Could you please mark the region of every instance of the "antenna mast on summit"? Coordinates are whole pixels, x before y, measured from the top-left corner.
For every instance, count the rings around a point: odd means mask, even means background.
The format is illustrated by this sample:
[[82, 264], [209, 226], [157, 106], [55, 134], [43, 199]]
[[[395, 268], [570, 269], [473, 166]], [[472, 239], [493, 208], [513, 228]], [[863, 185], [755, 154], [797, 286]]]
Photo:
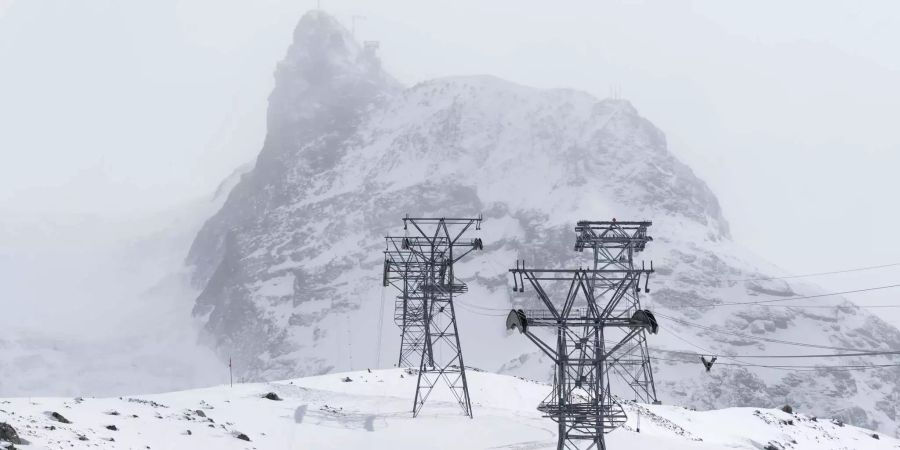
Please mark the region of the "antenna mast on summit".
[[352, 15], [351, 18], [351, 34], [354, 38], [355, 40], [356, 36], [356, 24], [358, 20], [365, 20], [366, 18], [365, 16], [357, 15]]

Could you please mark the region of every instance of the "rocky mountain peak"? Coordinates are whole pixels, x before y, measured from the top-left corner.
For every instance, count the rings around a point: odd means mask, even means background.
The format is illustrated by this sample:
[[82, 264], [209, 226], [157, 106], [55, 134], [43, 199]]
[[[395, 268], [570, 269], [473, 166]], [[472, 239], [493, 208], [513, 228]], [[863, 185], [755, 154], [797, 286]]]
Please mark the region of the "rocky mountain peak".
[[224, 236], [233, 228], [248, 225], [261, 216], [293, 200], [295, 193], [291, 192], [292, 179], [309, 177], [313, 174], [332, 169], [347, 150], [342, 144], [355, 129], [366, 112], [391, 94], [400, 90], [400, 84], [382, 69], [375, 48], [361, 46], [348, 30], [333, 17], [321, 11], [306, 12], [293, 32], [293, 40], [283, 60], [278, 63], [275, 72], [275, 87], [270, 95], [267, 113], [267, 133], [263, 147], [252, 170], [247, 173], [229, 194], [228, 204], [241, 204], [240, 208], [225, 208], [221, 214], [227, 216], [228, 229], [220, 229], [211, 221], [192, 246], [188, 259], [198, 267], [194, 277], [199, 284], [205, 283], [222, 257], [224, 249]]
[[300, 20], [293, 34], [293, 40], [283, 60], [278, 64], [275, 74], [276, 84], [270, 98], [268, 121], [269, 133], [278, 132], [298, 136], [321, 129], [318, 125], [332, 125], [331, 121], [322, 123], [323, 114], [328, 120], [351, 118], [360, 109], [386, 91], [396, 87], [397, 83], [382, 70], [375, 48], [361, 46], [353, 37], [350, 32], [335, 19], [322, 11], [310, 11]]
[[312, 11], [303, 16], [294, 31], [292, 43], [276, 74], [276, 80], [294, 85], [299, 81], [308, 82], [311, 89], [329, 84], [339, 84], [360, 82], [366, 79], [374, 84], [388, 83], [390, 77], [381, 71], [380, 62], [377, 55], [377, 48], [361, 46], [348, 30], [335, 19], [322, 11]]
[[[668, 150], [665, 135], [625, 100], [599, 98], [573, 89], [536, 89], [488, 76], [454, 77], [425, 81], [403, 90], [381, 68], [372, 52], [354, 42], [348, 31], [327, 15], [315, 11], [302, 18], [286, 57], [278, 66], [268, 114], [268, 134], [254, 169], [241, 178], [218, 213], [208, 220], [194, 242], [188, 260], [202, 289], [193, 312], [204, 323], [207, 336], [220, 353], [232, 357], [239, 374], [254, 379], [273, 379], [392, 364], [398, 343], [392, 320], [397, 295], [381, 287], [384, 235], [401, 232], [402, 215], [484, 215], [484, 253], [459, 267], [457, 274], [470, 288], [459, 302], [460, 338], [468, 363], [481, 368], [537, 378], [549, 376], [548, 365], [528, 342], [505, 333], [502, 318], [511, 307], [521, 307], [528, 298], [511, 294], [506, 268], [521, 257], [548, 267], [577, 267], [586, 262], [572, 248], [574, 222], [581, 219], [652, 219], [654, 243], [644, 256], [658, 265], [646, 303], [658, 315], [665, 337], [654, 337], [652, 353], [666, 359], [654, 363], [656, 381], [665, 400], [706, 408], [739, 405], [768, 406], [787, 403], [825, 414], [853, 407], [859, 423], [892, 430], [900, 423], [900, 410], [878, 398], [900, 389], [900, 376], [895, 372], [781, 372], [759, 364], [718, 365], [714, 375], [703, 374], [697, 359], [678, 356], [697, 349], [721, 356], [770, 351], [790, 353], [789, 340], [807, 345], [873, 348], [874, 342], [900, 342], [900, 332], [851, 305], [830, 312], [750, 304], [734, 308], [733, 300], [807, 295], [817, 289], [792, 281], [756, 283], [739, 280], [772, 276], [767, 265], [732, 242], [716, 197], [708, 186]], [[838, 399], [854, 398], [852, 406]]]
[[[398, 89], [399, 85], [393, 78], [382, 70], [376, 48], [361, 46], [346, 28], [335, 19], [322, 11], [312, 11], [303, 16], [293, 34], [294, 39], [275, 72], [275, 87], [270, 96], [267, 117], [267, 136], [265, 146], [257, 162], [267, 173], [267, 179], [277, 179], [284, 175], [284, 168], [296, 165], [296, 159], [306, 157], [308, 163], [302, 165], [313, 170], [322, 170], [337, 156], [326, 150], [342, 138], [359, 122], [360, 114], [388, 93]], [[302, 143], [319, 139], [326, 145], [317, 149], [303, 148]]]

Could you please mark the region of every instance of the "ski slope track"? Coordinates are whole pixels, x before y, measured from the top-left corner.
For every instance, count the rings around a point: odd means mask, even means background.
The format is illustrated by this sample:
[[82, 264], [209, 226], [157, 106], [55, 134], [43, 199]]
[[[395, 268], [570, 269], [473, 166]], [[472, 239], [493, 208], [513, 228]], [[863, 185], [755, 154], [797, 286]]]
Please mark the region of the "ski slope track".
[[[556, 426], [532, 407], [548, 393], [550, 386], [509, 376], [472, 371], [470, 377], [475, 408], [475, 419], [463, 416], [449, 396], [437, 396], [418, 418], [412, 418], [410, 396], [415, 387], [415, 376], [402, 368], [327, 375], [268, 383], [234, 385], [154, 395], [113, 398], [23, 398], [0, 400], [0, 422], [11, 424], [28, 444], [15, 447], [28, 450], [117, 448], [150, 449], [336, 449], [361, 448], [388, 449], [556, 449]], [[867, 430], [799, 413], [788, 414], [779, 410], [739, 408], [709, 411], [694, 411], [675, 406], [645, 405], [627, 402], [628, 423], [608, 436], [609, 448], [720, 449], [881, 449], [898, 448], [900, 441]], [[52, 417], [54, 411], [71, 423], [62, 423]], [[280, 400], [262, 398], [274, 392]]]
[[[483, 249], [457, 266], [456, 275], [470, 287], [457, 301], [461, 341], [466, 363], [490, 371], [549, 382], [553, 366], [527, 339], [504, 329], [505, 311], [535, 304], [534, 292], [512, 293], [507, 271], [522, 257], [533, 267], [587, 267], [588, 255], [573, 251], [576, 220], [652, 220], [653, 242], [637, 257], [653, 261], [656, 271], [641, 302], [659, 315], [661, 332], [649, 339], [659, 397], [665, 403], [703, 410], [742, 406], [776, 408], [788, 403], [798, 410], [897, 435], [900, 367], [878, 367], [832, 371], [815, 366], [898, 364], [897, 355], [789, 360], [752, 359], [749, 367], [727, 355], [803, 354], [811, 349], [783, 343], [801, 342], [823, 347], [875, 350], [900, 349], [900, 331], [845, 299], [837, 296], [750, 305], [724, 305], [731, 302], [780, 300], [823, 292], [803, 279], [739, 281], [788, 275], [733, 241], [714, 192], [667, 149], [665, 135], [624, 99], [599, 99], [577, 90], [529, 88], [488, 76], [442, 78], [404, 87], [388, 74], [376, 54], [355, 42], [348, 31], [323, 12], [310, 12], [300, 20], [284, 60], [277, 65], [274, 89], [269, 98], [268, 133], [254, 168], [242, 176], [219, 211], [207, 221], [192, 244], [187, 261], [201, 290], [192, 312], [204, 325], [203, 337], [225, 361], [231, 357], [238, 377], [254, 381], [285, 379], [359, 369], [392, 367], [398, 357], [399, 331], [392, 321], [396, 293], [381, 287], [384, 236], [402, 234], [402, 216], [484, 216]], [[656, 407], [660, 414], [686, 414], [691, 420], [745, 414], [752, 424], [752, 411], [734, 410], [706, 415]], [[667, 350], [720, 356], [708, 374], [697, 357]], [[757, 367], [797, 364], [816, 367], [809, 369]], [[534, 401], [519, 413], [533, 414]], [[476, 422], [489, 420], [483, 411]]]

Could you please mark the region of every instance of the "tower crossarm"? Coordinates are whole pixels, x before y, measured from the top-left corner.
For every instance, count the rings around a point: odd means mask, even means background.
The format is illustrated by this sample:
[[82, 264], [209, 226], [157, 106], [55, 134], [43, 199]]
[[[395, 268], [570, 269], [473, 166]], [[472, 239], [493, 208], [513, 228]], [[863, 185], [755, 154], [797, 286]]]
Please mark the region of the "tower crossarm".
[[[517, 262], [517, 268], [508, 270], [514, 278], [514, 291], [523, 292], [527, 281], [536, 292], [546, 308], [546, 313], [558, 320], [569, 317], [569, 313], [578, 303], [584, 306], [591, 316], [600, 319], [611, 318], [625, 291], [639, 289], [641, 276], [646, 277], [655, 272], [653, 268], [627, 269], [546, 269], [526, 268], [524, 264]], [[551, 300], [542, 282], [569, 282], [568, 294], [562, 304]], [[607, 292], [613, 293], [605, 303], [598, 303], [604, 299], [603, 294]]]
[[628, 278], [631, 275], [639, 273], [654, 273], [654, 269], [624, 269], [620, 270], [616, 269], [599, 269], [595, 270], [591, 269], [523, 269], [509, 269], [509, 273], [531, 274], [530, 279], [541, 281], [564, 281], [573, 279], [573, 274], [597, 275], [609, 280], [620, 280]]
[[455, 244], [468, 230], [474, 226], [476, 230], [480, 230], [481, 224], [483, 220], [480, 216], [476, 218], [412, 218], [408, 216], [403, 219], [404, 230], [410, 231], [410, 225], [421, 236], [427, 238], [437, 239], [442, 237], [448, 239], [451, 244]]
[[[481, 238], [452, 240], [444, 236], [431, 236], [393, 237], [387, 237], [389, 251], [393, 252], [398, 251], [409, 253], [417, 259], [435, 264], [448, 264], [458, 261], [472, 251], [483, 249]], [[462, 249], [456, 252], [452, 249]]]
[[575, 228], [576, 235], [575, 250], [582, 251], [586, 248], [599, 249], [597, 248], [616, 249], [630, 248], [637, 252], [643, 251], [647, 243], [653, 240], [647, 233], [647, 228], [653, 224], [649, 221], [585, 221], [578, 222]]
[[601, 319], [584, 315], [572, 316], [565, 318], [556, 318], [548, 314], [546, 310], [535, 309], [533, 310], [522, 310], [525, 314], [527, 327], [556, 327], [565, 326], [569, 327], [584, 326], [588, 326], [604, 328], [619, 328], [628, 329], [645, 327], [644, 322], [636, 321], [624, 317]]

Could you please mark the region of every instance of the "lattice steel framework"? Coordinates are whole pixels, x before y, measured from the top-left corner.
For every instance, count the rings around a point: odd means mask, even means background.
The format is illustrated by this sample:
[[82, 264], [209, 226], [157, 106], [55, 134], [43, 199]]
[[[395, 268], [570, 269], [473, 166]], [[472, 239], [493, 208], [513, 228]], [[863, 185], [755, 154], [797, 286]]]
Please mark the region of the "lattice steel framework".
[[[649, 276], [653, 269], [540, 269], [526, 268], [524, 261], [510, 271], [520, 292], [524, 291], [526, 280], [536, 292], [545, 309], [533, 310], [512, 310], [507, 318], [507, 328], [517, 329], [538, 346], [555, 364], [553, 392], [538, 406], [539, 410], [558, 424], [558, 449], [606, 449], [604, 435], [625, 423], [627, 416], [611, 394], [607, 368], [611, 359], [617, 358], [622, 349], [635, 345], [636, 340], [644, 331], [657, 332], [656, 320], [649, 311], [638, 310], [630, 318], [617, 313], [625, 290], [634, 289], [641, 276]], [[602, 280], [618, 287], [606, 299], [595, 291], [604, 287], [596, 280]], [[555, 343], [545, 341], [534, 329], [549, 328], [555, 338]], [[621, 336], [611, 341], [609, 337], [611, 331], [621, 331]], [[552, 300], [550, 292], [561, 294], [557, 300]]]
[[453, 301], [454, 296], [467, 292], [467, 285], [454, 277], [454, 264], [474, 250], [480, 250], [484, 248], [480, 238], [463, 240], [463, 235], [473, 229], [480, 230], [482, 218], [415, 218], [405, 217], [403, 229], [413, 236], [387, 237], [387, 249], [385, 253], [384, 286], [393, 285], [401, 292], [395, 305], [395, 320], [402, 329], [400, 364], [409, 366], [418, 357], [418, 378], [413, 410], [414, 416], [418, 415], [435, 386], [445, 383], [466, 415], [473, 416]]
[[[640, 281], [641, 271], [635, 270], [634, 255], [643, 251], [652, 238], [647, 233], [647, 228], [653, 224], [649, 221], [633, 221], [619, 222], [614, 219], [610, 221], [579, 221], [575, 228], [576, 236], [575, 251], [593, 250], [593, 263], [594, 275], [590, 281], [593, 287], [592, 291], [598, 301], [605, 297], [620, 296], [615, 308], [609, 311], [609, 318], [630, 318], [638, 311], [642, 310], [640, 302]], [[657, 402], [657, 397], [647, 343], [646, 330], [641, 329], [634, 338], [631, 346], [620, 347], [606, 362], [605, 373], [615, 374], [634, 391], [635, 398], [645, 403]], [[629, 280], [629, 288], [623, 288], [617, 276], [611, 279], [605, 276], [607, 270], [619, 270], [634, 274], [633, 280]], [[621, 337], [623, 332], [619, 330], [611, 330], [612, 335], [608, 334], [607, 339], [615, 340]], [[648, 277], [644, 277], [644, 292], [649, 292]]]
[[430, 352], [430, 347], [426, 347], [424, 296], [420, 290], [418, 280], [422, 279], [426, 266], [417, 260], [412, 252], [403, 248], [406, 237], [386, 237], [386, 243], [383, 286], [394, 286], [399, 292], [395, 299], [394, 322], [401, 330], [401, 345], [398, 363], [398, 367], [419, 367], [424, 351], [428, 361], [433, 365], [433, 359]]

